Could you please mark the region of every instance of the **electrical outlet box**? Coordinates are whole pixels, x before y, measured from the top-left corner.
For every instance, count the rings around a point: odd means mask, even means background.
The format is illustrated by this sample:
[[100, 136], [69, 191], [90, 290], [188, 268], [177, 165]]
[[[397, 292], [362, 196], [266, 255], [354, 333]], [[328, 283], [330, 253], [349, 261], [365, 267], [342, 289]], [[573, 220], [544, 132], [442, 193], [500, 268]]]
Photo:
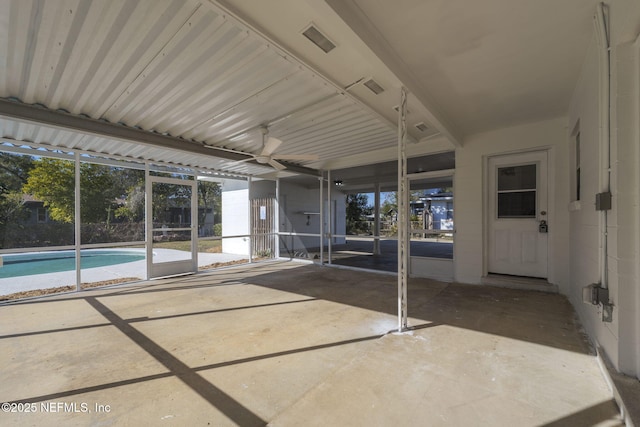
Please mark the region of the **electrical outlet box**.
[[609, 304], [609, 290], [600, 286], [600, 285], [596, 283], [587, 286], [583, 288], [583, 303], [590, 303], [594, 305], [603, 304]]
[[609, 323], [613, 321], [613, 313], [614, 305], [609, 302], [609, 289], [601, 287], [599, 283], [595, 283], [582, 288], [583, 303], [589, 303], [596, 306], [601, 305], [602, 313], [602, 321]]
[[604, 192], [596, 194], [596, 210], [601, 211], [606, 210], [610, 210], [612, 205], [612, 196], [611, 192]]

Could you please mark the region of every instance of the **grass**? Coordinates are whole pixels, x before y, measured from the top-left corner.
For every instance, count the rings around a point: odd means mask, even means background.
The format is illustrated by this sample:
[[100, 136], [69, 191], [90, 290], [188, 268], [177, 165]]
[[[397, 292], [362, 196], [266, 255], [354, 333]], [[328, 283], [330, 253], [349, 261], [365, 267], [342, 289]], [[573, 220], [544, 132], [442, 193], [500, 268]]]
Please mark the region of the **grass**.
[[[153, 248], [171, 249], [190, 252], [191, 250], [191, 241], [170, 241], [166, 242], [153, 242]], [[197, 251], [203, 253], [201, 252], [210, 253], [221, 253], [222, 249], [221, 247], [222, 245], [221, 240], [198, 240], [198, 246]]]

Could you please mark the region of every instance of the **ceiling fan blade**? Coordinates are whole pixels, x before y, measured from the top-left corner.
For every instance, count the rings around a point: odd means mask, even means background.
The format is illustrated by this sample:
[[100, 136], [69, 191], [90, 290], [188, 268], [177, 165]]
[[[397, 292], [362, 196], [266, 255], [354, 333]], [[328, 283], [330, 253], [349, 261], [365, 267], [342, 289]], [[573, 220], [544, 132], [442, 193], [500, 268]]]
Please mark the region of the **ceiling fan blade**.
[[241, 160], [233, 161], [232, 160], [231, 164], [237, 164], [246, 162], [251, 161], [255, 159], [255, 155], [254, 157], [249, 157]]
[[276, 155], [272, 156], [273, 159], [286, 160], [312, 161], [318, 160], [320, 156], [311, 154], [301, 155], [290, 155], [284, 154], [282, 155]]
[[278, 170], [283, 170], [287, 168], [282, 164], [276, 161], [277, 160], [270, 159], [268, 162], [268, 164]]
[[280, 139], [269, 137], [266, 142], [265, 141], [264, 147], [260, 155], [263, 156], [269, 156], [283, 143]]

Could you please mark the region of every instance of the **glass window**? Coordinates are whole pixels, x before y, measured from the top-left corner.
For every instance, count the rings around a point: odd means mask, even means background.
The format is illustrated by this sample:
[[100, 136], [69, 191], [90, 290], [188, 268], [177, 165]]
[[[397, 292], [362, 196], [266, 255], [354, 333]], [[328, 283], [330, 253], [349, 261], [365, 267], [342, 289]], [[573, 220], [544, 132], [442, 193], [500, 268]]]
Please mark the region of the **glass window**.
[[498, 168], [498, 189], [497, 193], [498, 214], [498, 218], [536, 218], [536, 205], [537, 193], [536, 189], [537, 177], [537, 164]]
[[517, 166], [498, 168], [498, 191], [519, 190], [536, 190], [536, 164], [531, 164], [529, 165]]
[[43, 223], [46, 222], [46, 208], [42, 207], [41, 208], [37, 208], [37, 212], [38, 220], [39, 223]]

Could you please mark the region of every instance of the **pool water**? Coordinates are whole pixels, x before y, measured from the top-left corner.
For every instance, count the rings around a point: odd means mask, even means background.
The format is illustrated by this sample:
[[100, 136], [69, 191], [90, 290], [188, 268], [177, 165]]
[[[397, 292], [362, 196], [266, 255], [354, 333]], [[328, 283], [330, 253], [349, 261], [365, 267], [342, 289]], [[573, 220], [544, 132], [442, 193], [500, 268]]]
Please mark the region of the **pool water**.
[[[58, 252], [51, 252], [8, 255], [2, 256], [3, 260], [3, 265], [0, 269], [0, 278], [8, 278], [32, 275], [62, 272], [75, 270], [75, 251], [60, 251]], [[143, 260], [145, 259], [144, 251], [100, 250], [83, 250], [81, 253], [81, 268], [86, 269], [120, 264]]]

